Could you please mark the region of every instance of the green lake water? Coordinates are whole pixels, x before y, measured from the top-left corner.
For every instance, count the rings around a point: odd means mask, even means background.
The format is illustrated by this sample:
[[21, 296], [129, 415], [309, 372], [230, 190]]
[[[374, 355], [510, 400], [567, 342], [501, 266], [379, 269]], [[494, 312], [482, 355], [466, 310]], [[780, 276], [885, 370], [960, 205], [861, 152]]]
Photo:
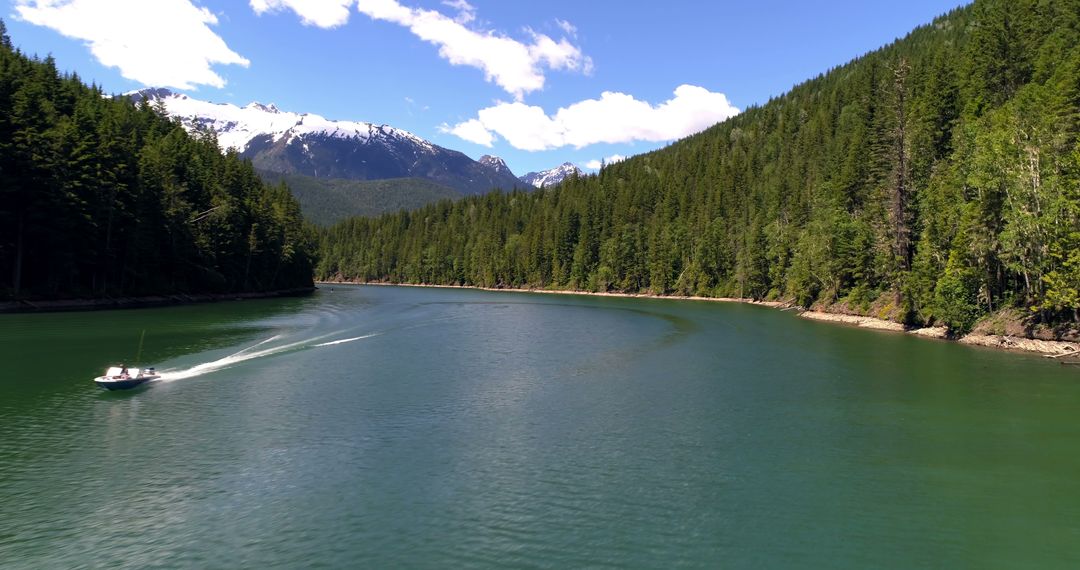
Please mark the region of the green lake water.
[[[408, 288], [335, 286], [310, 297], [111, 312], [0, 316], [0, 568], [176, 568], [356, 567], [377, 568], [779, 568], [1080, 568], [1080, 370], [1045, 359], [797, 319], [792, 313], [736, 304]], [[163, 380], [130, 392], [104, 393], [90, 381], [117, 360], [132, 364], [144, 329], [143, 363], [166, 371]]]

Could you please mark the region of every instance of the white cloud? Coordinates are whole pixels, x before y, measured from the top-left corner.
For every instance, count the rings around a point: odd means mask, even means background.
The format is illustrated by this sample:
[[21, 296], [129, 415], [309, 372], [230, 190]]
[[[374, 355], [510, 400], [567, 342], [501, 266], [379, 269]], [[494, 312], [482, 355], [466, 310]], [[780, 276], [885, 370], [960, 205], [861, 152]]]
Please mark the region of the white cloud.
[[312, 25], [323, 28], [331, 28], [346, 24], [349, 18], [351, 8], [357, 0], [250, 0], [250, 4], [255, 13], [261, 15], [267, 12], [274, 12], [289, 9], [298, 14], [305, 25]]
[[557, 41], [546, 35], [527, 30], [532, 43], [524, 43], [494, 31], [471, 29], [465, 25], [476, 17], [472, 6], [461, 0], [449, 0], [445, 3], [459, 10], [459, 17], [455, 19], [433, 10], [405, 7], [396, 0], [358, 0], [358, 11], [376, 20], [383, 20], [407, 27], [417, 37], [438, 47], [440, 56], [452, 64], [474, 67], [483, 71], [487, 80], [496, 84], [519, 100], [526, 94], [544, 88], [546, 69], [591, 72], [592, 61], [565, 38]]
[[615, 154], [602, 160], [597, 160], [595, 159], [588, 162], [584, 165], [586, 169], [593, 170], [598, 170], [605, 165], [609, 165], [624, 161], [627, 157], [619, 154]]
[[466, 141], [492, 148], [494, 140], [494, 135], [484, 127], [477, 119], [472, 119], [451, 127], [445, 123], [438, 128], [441, 132], [453, 134]]
[[570, 146], [580, 148], [599, 143], [619, 144], [637, 141], [660, 142], [680, 139], [740, 113], [722, 93], [715, 93], [699, 86], [683, 85], [674, 90], [674, 98], [654, 106], [624, 93], [604, 92], [599, 99], [588, 99], [560, 109], [551, 117], [540, 107], [526, 105], [520, 102], [502, 103], [480, 110], [477, 117], [447, 130], [454, 133], [466, 123], [471, 140], [483, 138], [480, 127], [492, 137], [497, 134], [519, 150], [538, 151]]
[[17, 0], [15, 7], [17, 17], [32, 24], [50, 28], [65, 36], [86, 41], [94, 57], [105, 66], [117, 67], [125, 78], [147, 85], [191, 89], [198, 85], [223, 87], [226, 81], [210, 67], [217, 64], [249, 65], [249, 61], [229, 48], [223, 40], [209, 27], [218, 23], [217, 17], [206, 8], [196, 6], [188, 0]]

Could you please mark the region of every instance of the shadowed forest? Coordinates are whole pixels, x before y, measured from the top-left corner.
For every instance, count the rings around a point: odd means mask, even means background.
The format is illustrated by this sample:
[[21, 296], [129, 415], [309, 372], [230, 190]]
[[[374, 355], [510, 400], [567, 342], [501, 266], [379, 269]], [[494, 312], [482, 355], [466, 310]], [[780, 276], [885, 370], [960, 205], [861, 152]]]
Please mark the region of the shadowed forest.
[[299, 206], [284, 185], [271, 186], [262, 182], [249, 162], [232, 153], [222, 154], [211, 132], [191, 137], [181, 126], [147, 105], [105, 96], [98, 87], [84, 84], [76, 74], [60, 74], [52, 58], [31, 58], [13, 47], [0, 20], [0, 298], [35, 299], [172, 294], [258, 292], [311, 286], [316, 241], [311, 230], [304, 226]]

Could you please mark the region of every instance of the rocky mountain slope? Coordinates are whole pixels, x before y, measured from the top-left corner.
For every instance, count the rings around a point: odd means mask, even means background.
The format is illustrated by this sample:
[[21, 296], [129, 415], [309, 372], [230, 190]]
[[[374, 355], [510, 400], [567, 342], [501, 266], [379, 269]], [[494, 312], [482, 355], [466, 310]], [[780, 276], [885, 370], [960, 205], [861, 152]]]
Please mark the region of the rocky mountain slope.
[[484, 193], [495, 188], [507, 190], [526, 186], [517, 179], [501, 159], [486, 157], [488, 161], [474, 161], [463, 153], [438, 146], [406, 131], [389, 126], [363, 122], [330, 120], [315, 114], [282, 111], [275, 106], [255, 102], [242, 107], [230, 104], [217, 104], [197, 99], [165, 89], [147, 89], [127, 94], [135, 101], [147, 99], [152, 105], [159, 105], [171, 116], [179, 119], [188, 130], [209, 129], [215, 132], [222, 149], [235, 148], [244, 157], [250, 159], [259, 170], [283, 174], [350, 180], [379, 180], [405, 178], [422, 178], [454, 189], [464, 195]]
[[584, 174], [578, 167], [571, 163], [567, 162], [559, 166], [548, 170], [537, 172], [531, 172], [519, 178], [520, 182], [539, 188], [552, 187], [557, 185], [570, 176]]

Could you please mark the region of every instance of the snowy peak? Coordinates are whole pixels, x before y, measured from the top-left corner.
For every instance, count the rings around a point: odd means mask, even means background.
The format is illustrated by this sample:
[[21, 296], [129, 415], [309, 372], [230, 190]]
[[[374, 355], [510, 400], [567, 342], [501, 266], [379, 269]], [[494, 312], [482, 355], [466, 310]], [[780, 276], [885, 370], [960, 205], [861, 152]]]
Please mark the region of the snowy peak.
[[467, 195], [484, 193], [496, 188], [510, 190], [523, 185], [500, 158], [489, 157], [482, 163], [471, 159], [463, 153], [435, 145], [409, 132], [389, 126], [363, 122], [331, 120], [313, 113], [298, 113], [280, 109], [272, 104], [253, 102], [242, 107], [231, 104], [217, 104], [197, 99], [165, 89], [146, 89], [125, 95], [134, 102], [146, 101], [178, 121], [189, 131], [213, 130], [222, 149], [235, 149], [261, 172], [320, 178], [354, 180], [424, 179]]
[[483, 155], [477, 162], [487, 168], [500, 175], [508, 175], [513, 176], [512, 172], [504, 160], [498, 157], [489, 155]]
[[550, 187], [558, 185], [571, 176], [579, 176], [584, 173], [575, 165], [569, 162], [566, 162], [559, 166], [545, 171], [529, 173], [519, 178], [522, 182], [540, 188]]
[[161, 103], [169, 115], [178, 119], [190, 131], [199, 127], [211, 129], [216, 132], [220, 146], [224, 149], [234, 148], [243, 153], [255, 139], [269, 138], [273, 143], [284, 140], [286, 144], [319, 136], [341, 139], [353, 139], [365, 142], [377, 141], [391, 144], [406, 142], [414, 144], [420, 152], [433, 150], [432, 144], [409, 132], [383, 125], [361, 122], [330, 120], [315, 114], [284, 112], [275, 106], [254, 102], [242, 107], [231, 104], [217, 104], [192, 98], [166, 89], [153, 88], [127, 94], [132, 100], [139, 101], [144, 99], [154, 104]]
[[123, 94], [134, 102], [140, 102], [145, 99], [152, 102], [161, 99], [179, 96], [178, 94], [166, 88], [148, 88], [130, 92]]
[[270, 113], [277, 114], [281, 112], [274, 104], [264, 105], [258, 102], [253, 102], [244, 107], [247, 109], [254, 109], [265, 112]]

